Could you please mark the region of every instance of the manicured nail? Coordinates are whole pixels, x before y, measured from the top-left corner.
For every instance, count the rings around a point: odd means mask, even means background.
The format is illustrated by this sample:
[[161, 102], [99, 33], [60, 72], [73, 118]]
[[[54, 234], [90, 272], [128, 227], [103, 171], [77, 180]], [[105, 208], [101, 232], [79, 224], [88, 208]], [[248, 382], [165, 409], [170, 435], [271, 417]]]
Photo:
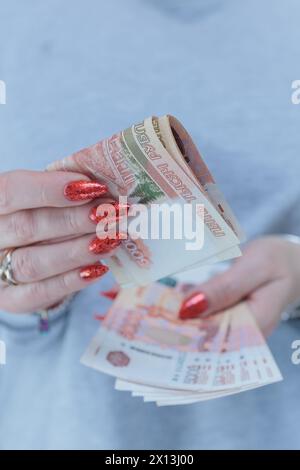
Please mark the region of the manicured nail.
[[111, 238], [107, 237], [104, 239], [100, 239], [97, 237], [92, 240], [89, 245], [89, 251], [95, 254], [106, 254], [110, 252], [116, 248], [120, 245], [123, 238], [120, 237], [121, 234], [117, 234], [115, 238]]
[[[115, 216], [111, 218], [115, 221], [119, 221], [121, 217], [128, 213], [130, 206], [129, 204], [120, 204], [120, 203], [116, 201], [117, 202], [112, 202], [111, 204], [114, 208]], [[96, 206], [91, 209], [89, 216], [90, 220], [97, 225], [100, 221], [109, 216], [109, 212], [107, 211], [102, 215], [97, 215], [98, 207], [100, 206]]]
[[75, 181], [70, 183], [66, 185], [64, 190], [64, 194], [67, 199], [71, 201], [81, 201], [94, 199], [100, 197], [108, 192], [107, 186], [98, 182], [94, 181], [88, 181], [81, 180]]
[[101, 294], [100, 292], [101, 296], [108, 298], [109, 300], [113, 300], [118, 296], [119, 290], [110, 289], [112, 290], [102, 291]]
[[196, 292], [187, 297], [182, 304], [181, 308], [179, 312], [179, 317], [182, 319], [190, 319], [197, 318], [207, 310], [208, 306], [208, 300], [203, 292]]
[[95, 263], [97, 264], [90, 265], [85, 267], [80, 270], [80, 277], [84, 280], [91, 281], [95, 279], [99, 278], [105, 274], [109, 269], [108, 267], [100, 263]]

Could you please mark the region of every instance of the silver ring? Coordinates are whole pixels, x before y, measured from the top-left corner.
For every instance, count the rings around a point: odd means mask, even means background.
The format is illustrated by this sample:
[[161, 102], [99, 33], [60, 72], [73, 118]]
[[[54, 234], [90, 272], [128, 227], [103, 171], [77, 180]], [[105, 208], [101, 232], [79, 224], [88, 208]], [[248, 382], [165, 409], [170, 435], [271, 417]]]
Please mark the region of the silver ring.
[[10, 249], [5, 252], [4, 256], [1, 261], [0, 266], [0, 279], [6, 284], [10, 285], [17, 286], [18, 284], [14, 278], [12, 266], [12, 253], [13, 253], [15, 249]]

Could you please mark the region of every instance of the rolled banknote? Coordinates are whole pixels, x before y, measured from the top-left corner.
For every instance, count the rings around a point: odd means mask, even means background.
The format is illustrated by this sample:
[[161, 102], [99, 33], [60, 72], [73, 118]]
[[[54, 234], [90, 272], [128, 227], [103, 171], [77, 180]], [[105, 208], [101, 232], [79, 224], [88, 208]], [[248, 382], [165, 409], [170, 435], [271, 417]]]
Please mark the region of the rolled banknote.
[[161, 283], [154, 283], [144, 287], [121, 289], [108, 312], [97, 334], [91, 342], [81, 360], [83, 364], [116, 377], [116, 389], [131, 392], [133, 396], [141, 396], [146, 401], [154, 401], [159, 405], [188, 404], [244, 391], [282, 380], [280, 372], [264, 339], [252, 315], [245, 303], [241, 303], [216, 315], [204, 319], [180, 320], [177, 313], [188, 290], [196, 287], [179, 283], [174, 287], [169, 287]]
[[[145, 208], [142, 221], [150, 221], [147, 233], [127, 231], [128, 235], [115, 255], [107, 262], [120, 285], [145, 285], [166, 276], [205, 264], [240, 256], [239, 244], [243, 236], [242, 230], [188, 133], [175, 117], [167, 115], [162, 117], [151, 117], [129, 128], [48, 166], [48, 170], [60, 170], [80, 172], [105, 183], [114, 199], [123, 196], [130, 205], [131, 227], [137, 220], [136, 206]], [[157, 227], [159, 221], [168, 225], [167, 230], [153, 236], [153, 227]], [[195, 236], [195, 243], [190, 242]]]

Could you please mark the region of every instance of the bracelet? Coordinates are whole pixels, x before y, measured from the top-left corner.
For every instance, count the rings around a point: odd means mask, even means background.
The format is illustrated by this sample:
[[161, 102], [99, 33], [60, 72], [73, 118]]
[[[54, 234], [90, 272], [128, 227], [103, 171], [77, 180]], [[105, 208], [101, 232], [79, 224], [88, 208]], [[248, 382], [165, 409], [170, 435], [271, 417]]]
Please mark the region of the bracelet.
[[42, 333], [46, 333], [49, 331], [50, 327], [49, 315], [57, 315], [63, 313], [68, 307], [76, 294], [72, 294], [65, 298], [60, 304], [53, 308], [46, 309], [35, 312], [35, 315], [38, 315], [39, 319], [38, 321], [39, 325], [39, 331]]

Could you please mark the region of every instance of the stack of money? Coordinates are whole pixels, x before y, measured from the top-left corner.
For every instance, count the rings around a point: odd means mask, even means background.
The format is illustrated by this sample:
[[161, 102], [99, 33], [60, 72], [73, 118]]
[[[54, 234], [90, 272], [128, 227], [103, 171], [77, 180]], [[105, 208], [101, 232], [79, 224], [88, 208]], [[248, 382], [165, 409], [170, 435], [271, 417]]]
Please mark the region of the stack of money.
[[194, 285], [174, 282], [173, 288], [160, 283], [153, 283], [145, 287], [137, 287], [121, 289], [108, 312], [98, 332], [88, 347], [81, 360], [83, 364], [115, 377], [117, 390], [130, 391], [133, 396], [143, 397], [146, 402], [155, 401], [158, 406], [187, 404], [219, 397], [244, 391], [282, 380], [282, 376], [262, 335], [246, 303], [241, 303], [217, 314], [202, 319], [184, 320], [179, 319], [179, 311], [185, 297], [195, 289]]
[[[121, 286], [146, 285], [163, 277], [205, 264], [229, 259], [240, 256], [239, 244], [243, 236], [241, 229], [227, 203], [188, 133], [176, 118], [167, 115], [159, 118], [151, 117], [132, 127], [49, 166], [48, 170], [60, 170], [80, 172], [107, 184], [110, 194], [115, 198], [121, 196], [126, 197], [130, 205], [139, 204], [145, 206], [150, 222], [153, 227], [153, 207], [179, 207], [186, 217], [183, 221], [175, 220], [174, 225], [177, 229], [183, 224], [182, 237], [170, 230], [170, 237], [131, 237], [130, 233], [116, 254], [107, 263]], [[191, 241], [185, 229], [194, 222], [199, 222], [195, 234], [200, 234], [200, 225], [202, 234], [201, 246], [187, 247], [187, 243]], [[188, 206], [194, 210], [190, 212], [183, 210]]]

